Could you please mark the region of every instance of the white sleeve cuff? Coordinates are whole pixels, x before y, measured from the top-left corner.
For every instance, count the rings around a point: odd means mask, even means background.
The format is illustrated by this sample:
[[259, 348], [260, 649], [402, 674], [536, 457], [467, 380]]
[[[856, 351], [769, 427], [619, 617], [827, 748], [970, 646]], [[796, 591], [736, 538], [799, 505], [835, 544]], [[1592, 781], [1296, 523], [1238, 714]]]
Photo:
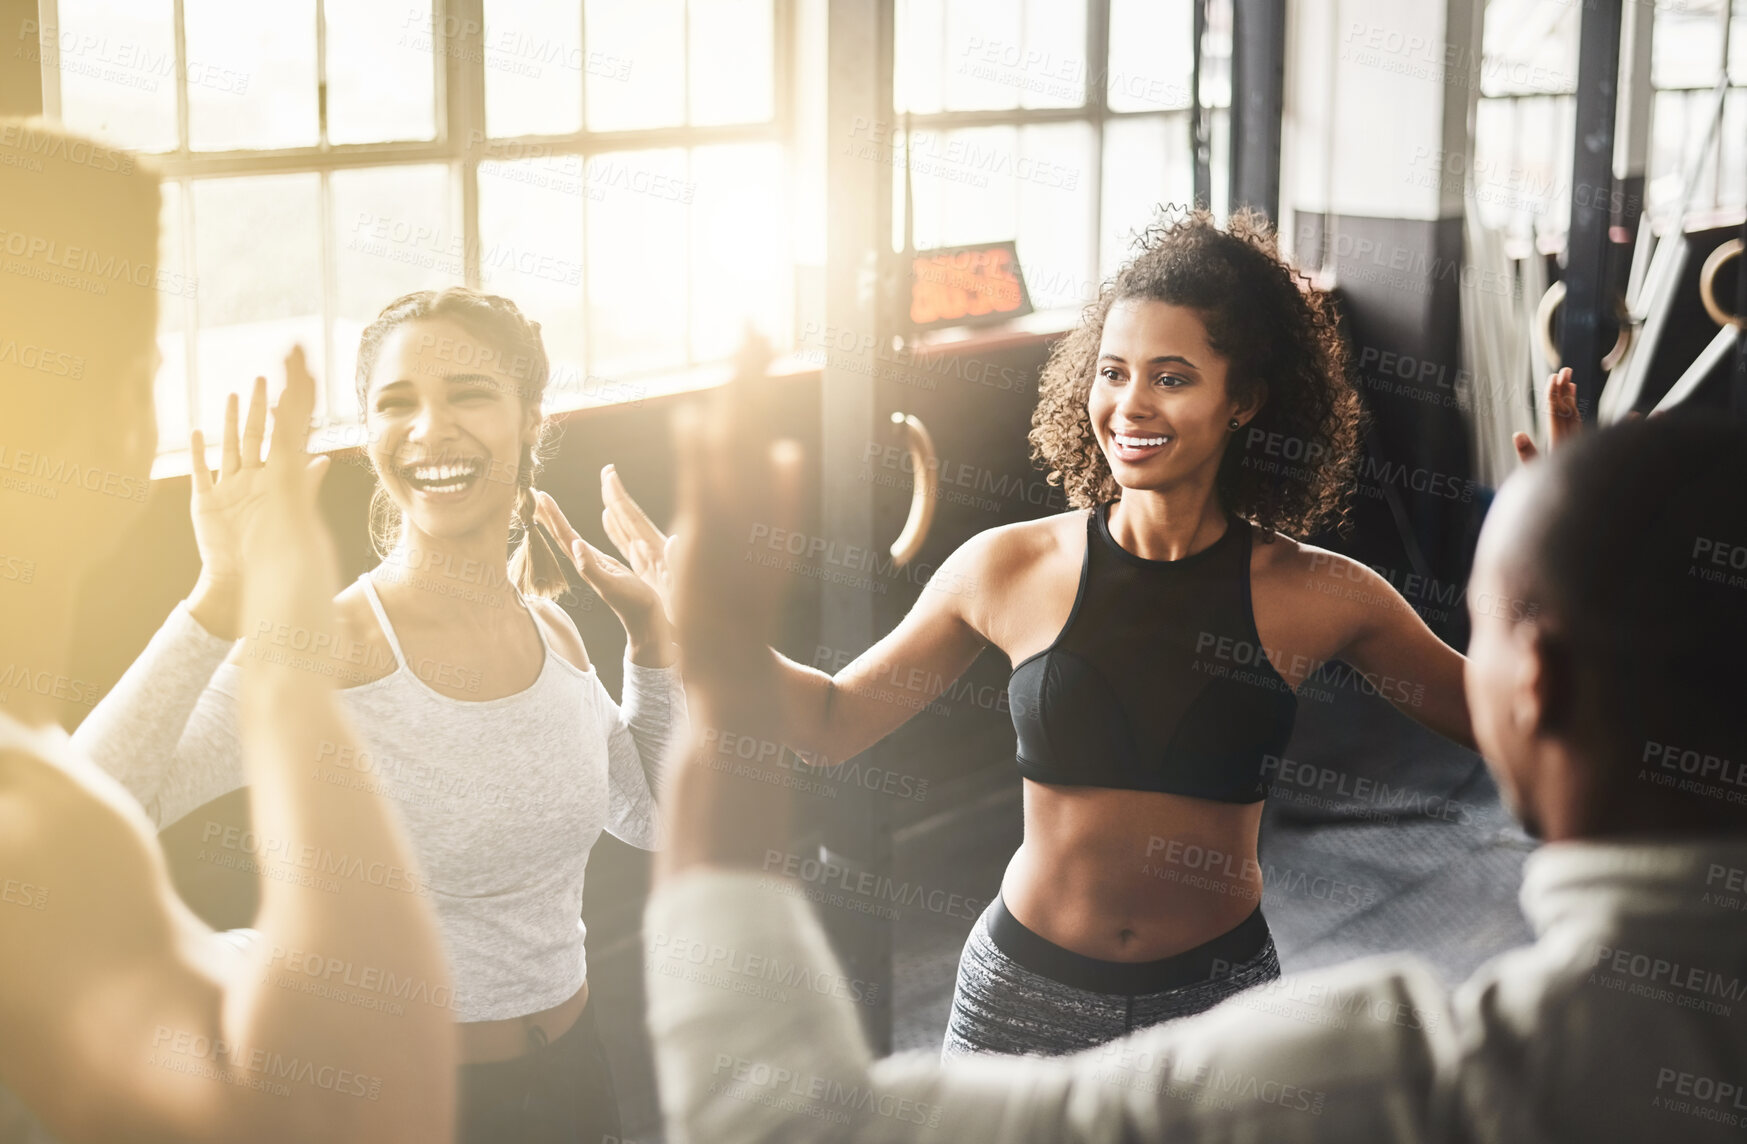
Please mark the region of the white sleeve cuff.
[[211, 633], [191, 613], [188, 600], [184, 599], [175, 606], [162, 628], [176, 644], [213, 661], [215, 666], [230, 654], [237, 641], [220, 637]]
[[634, 684], [649, 691], [664, 688], [677, 688], [681, 686], [680, 670], [677, 663], [661, 667], [637, 664], [633, 659], [628, 643], [623, 658], [625, 686], [629, 687]]

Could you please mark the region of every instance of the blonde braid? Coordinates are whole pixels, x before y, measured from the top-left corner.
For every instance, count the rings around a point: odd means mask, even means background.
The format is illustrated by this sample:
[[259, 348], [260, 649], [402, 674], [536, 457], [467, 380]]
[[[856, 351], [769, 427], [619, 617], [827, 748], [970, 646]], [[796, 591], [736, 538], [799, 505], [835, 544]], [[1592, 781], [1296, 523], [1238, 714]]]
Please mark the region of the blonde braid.
[[562, 597], [569, 589], [563, 566], [559, 562], [563, 557], [537, 535], [536, 524], [537, 501], [532, 480], [539, 461], [533, 447], [524, 445], [518, 467], [518, 492], [514, 527], [521, 532], [509, 561], [510, 578], [522, 595], [549, 598]]

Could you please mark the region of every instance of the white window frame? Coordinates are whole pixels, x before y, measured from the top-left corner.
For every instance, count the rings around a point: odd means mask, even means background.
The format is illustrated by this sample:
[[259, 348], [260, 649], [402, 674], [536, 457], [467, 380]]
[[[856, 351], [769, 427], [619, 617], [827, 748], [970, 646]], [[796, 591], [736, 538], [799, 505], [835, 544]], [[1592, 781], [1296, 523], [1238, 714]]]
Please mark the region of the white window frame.
[[[1104, 221], [1104, 183], [1105, 127], [1111, 121], [1158, 119], [1179, 127], [1185, 149], [1193, 156], [1191, 129], [1192, 107], [1131, 110], [1112, 110], [1108, 105], [1108, 79], [1110, 74], [1109, 31], [1112, 0], [1086, 0], [1086, 79], [1083, 105], [1064, 108], [1023, 108], [921, 112], [892, 111], [899, 127], [907, 119], [913, 133], [942, 132], [968, 128], [1029, 126], [1049, 124], [1082, 123], [1091, 126], [1093, 137], [1091, 170], [1081, 192], [1091, 196], [1091, 281], [1098, 282], [1105, 276], [1101, 261]], [[1220, 217], [1225, 216], [1228, 188], [1219, 175], [1229, 171], [1229, 91], [1224, 102], [1203, 103], [1209, 114], [1211, 201], [1208, 205]], [[1071, 323], [1078, 320], [1079, 305], [1054, 312]], [[893, 211], [904, 210], [903, 202], [894, 200]], [[943, 23], [947, 18], [947, 4], [941, 5]], [[1223, 137], [1227, 141], [1223, 150], [1217, 143]]]
[[[319, 175], [323, 344], [320, 357], [326, 389], [324, 408], [348, 408], [336, 386], [352, 384], [336, 376], [333, 333], [338, 285], [330, 177], [336, 171], [404, 165], [439, 165], [459, 174], [465, 286], [479, 289], [479, 164], [536, 156], [578, 156], [584, 162], [596, 155], [662, 149], [691, 149], [714, 144], [773, 142], [783, 145], [791, 183], [795, 151], [795, 0], [773, 0], [773, 115], [762, 123], [590, 131], [587, 126], [587, 68], [577, 69], [582, 92], [579, 131], [559, 134], [485, 137], [484, 0], [432, 0], [432, 55], [435, 137], [431, 140], [338, 144], [328, 142], [325, 0], [315, 0], [318, 143], [314, 146], [268, 150], [197, 151], [190, 148], [184, 0], [173, 0], [177, 148], [151, 154], [165, 179], [180, 185], [182, 265], [192, 274], [195, 263], [192, 182], [216, 178], [291, 173]], [[201, 388], [199, 373], [200, 302], [197, 288], [165, 302], [181, 306], [189, 424], [199, 425]], [[59, 53], [45, 44], [41, 52], [44, 116], [57, 122], [61, 117]], [[595, 345], [588, 312], [587, 195], [578, 197], [584, 213], [580, 323], [583, 331], [584, 369], [592, 373]], [[39, 25], [47, 35], [59, 31], [59, 0], [39, 0]], [[687, 272], [686, 371], [707, 365], [693, 353]], [[689, 85], [689, 24], [691, 0], [686, 0], [682, 44], [687, 56], [681, 81]], [[165, 442], [159, 457], [186, 451], [180, 442]], [[587, 13], [583, 13], [581, 51], [587, 52]], [[328, 417], [325, 424], [350, 423], [350, 418]], [[681, 98], [689, 116], [689, 91]], [[477, 134], [484, 143], [469, 146]]]

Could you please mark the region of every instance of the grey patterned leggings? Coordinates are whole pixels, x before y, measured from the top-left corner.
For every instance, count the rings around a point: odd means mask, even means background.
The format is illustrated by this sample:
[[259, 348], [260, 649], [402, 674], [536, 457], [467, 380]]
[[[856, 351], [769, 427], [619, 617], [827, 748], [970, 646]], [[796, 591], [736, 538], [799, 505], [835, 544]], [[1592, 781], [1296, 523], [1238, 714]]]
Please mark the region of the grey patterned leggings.
[[973, 927], [960, 959], [951, 1013], [942, 1053], [943, 1059], [976, 1053], [1059, 1055], [1100, 1045], [1139, 1029], [1203, 1011], [1244, 990], [1281, 976], [1275, 945], [1259, 909], [1237, 927], [1191, 950], [1154, 962], [1122, 963], [1089, 958], [1057, 946], [1017, 922], [997, 896]]

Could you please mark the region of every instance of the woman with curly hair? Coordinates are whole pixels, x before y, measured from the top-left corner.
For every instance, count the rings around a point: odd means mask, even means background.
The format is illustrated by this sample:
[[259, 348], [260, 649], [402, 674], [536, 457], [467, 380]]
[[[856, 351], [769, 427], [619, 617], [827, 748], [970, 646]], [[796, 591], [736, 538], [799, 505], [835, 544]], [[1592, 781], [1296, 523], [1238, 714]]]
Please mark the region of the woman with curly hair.
[[[1340, 517], [1357, 458], [1360, 415], [1330, 303], [1302, 286], [1261, 219], [1240, 212], [1224, 230], [1203, 212], [1154, 228], [1048, 359], [1030, 437], [1036, 457], [1064, 488], [1074, 510], [977, 534], [943, 563], [936, 581], [976, 591], [927, 590], [897, 628], [834, 677], [776, 656], [784, 740], [795, 749], [842, 761], [871, 746], [950, 685], [988, 645], [1014, 663], [1009, 689], [1024, 788], [1025, 833], [996, 898], [975, 925], [962, 955], [944, 1052], [1067, 1053], [1202, 1009], [1280, 974], [1276, 952], [1262, 913], [1258, 834], [1271, 769], [1293, 730], [1297, 688], [1323, 664], [1339, 657], [1370, 679], [1413, 680], [1384, 690], [1408, 714], [1456, 741], [1472, 745], [1459, 653], [1442, 643], [1384, 579], [1358, 563], [1293, 539]], [[620, 497], [608, 497], [614, 537], [643, 566], [660, 541]], [[1332, 573], [1354, 591], [1319, 592]]]

